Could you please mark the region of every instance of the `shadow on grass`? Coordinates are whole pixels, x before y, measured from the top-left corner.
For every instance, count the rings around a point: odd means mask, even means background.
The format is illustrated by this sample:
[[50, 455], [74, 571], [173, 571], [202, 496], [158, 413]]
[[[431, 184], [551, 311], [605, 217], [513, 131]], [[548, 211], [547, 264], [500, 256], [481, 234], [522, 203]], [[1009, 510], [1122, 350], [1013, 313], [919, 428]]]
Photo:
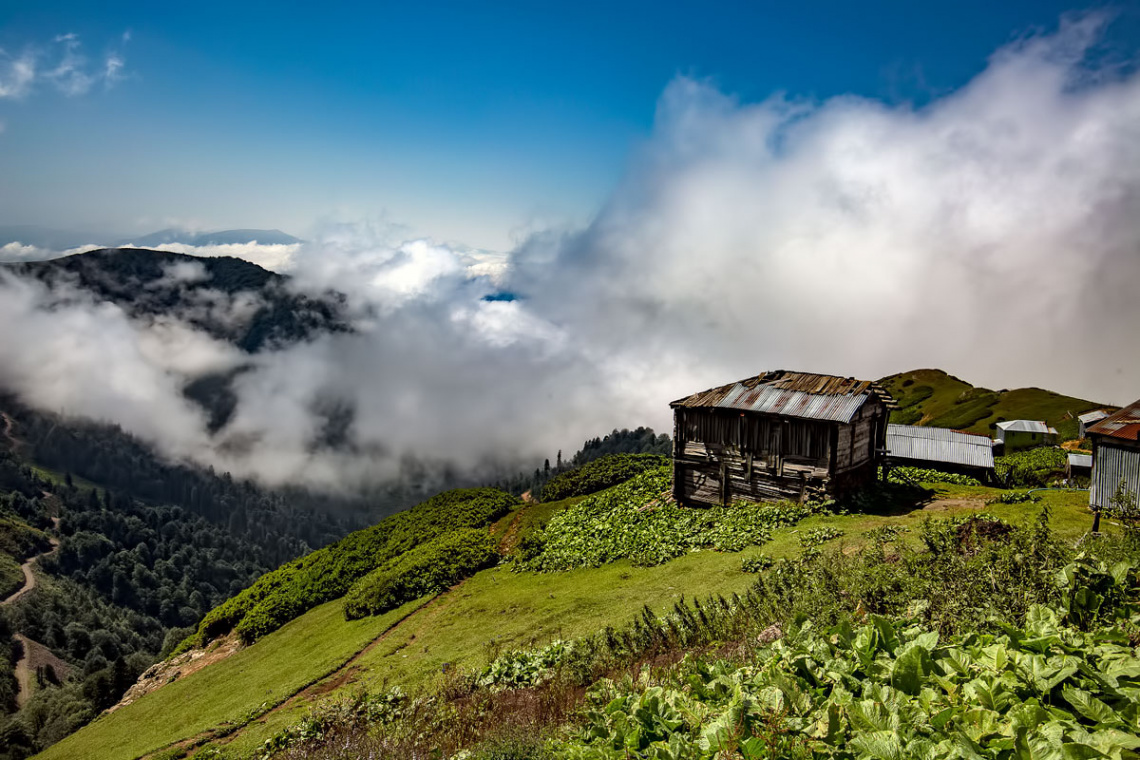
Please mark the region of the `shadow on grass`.
[[897, 516], [909, 513], [930, 504], [936, 495], [934, 490], [919, 485], [877, 481], [872, 484], [838, 502], [841, 506], [854, 513], [884, 516]]

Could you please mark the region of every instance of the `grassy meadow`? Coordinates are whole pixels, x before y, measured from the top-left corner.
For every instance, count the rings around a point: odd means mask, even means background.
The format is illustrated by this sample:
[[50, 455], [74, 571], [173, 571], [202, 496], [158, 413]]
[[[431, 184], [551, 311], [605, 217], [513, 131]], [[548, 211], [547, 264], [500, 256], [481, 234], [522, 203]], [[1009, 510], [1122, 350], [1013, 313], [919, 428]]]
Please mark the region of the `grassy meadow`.
[[[514, 572], [508, 564], [484, 570], [430, 601], [419, 600], [381, 616], [345, 622], [340, 599], [323, 604], [228, 658], [164, 686], [132, 704], [99, 719], [41, 755], [47, 759], [82, 756], [94, 760], [129, 760], [140, 757], [172, 758], [224, 748], [230, 757], [251, 757], [266, 739], [302, 718], [314, 705], [344, 697], [362, 689], [376, 692], [398, 685], [411, 692], [437, 687], [444, 671], [453, 667], [480, 668], [502, 652], [579, 636], [631, 621], [645, 605], [661, 613], [678, 599], [744, 592], [756, 577], [741, 570], [742, 559], [763, 554], [773, 558], [797, 556], [803, 549], [801, 538], [808, 532], [827, 527], [843, 531], [831, 544], [852, 552], [870, 540], [866, 533], [885, 526], [905, 527], [904, 540], [918, 542], [918, 529], [924, 519], [984, 511], [1017, 524], [1030, 524], [1048, 504], [1056, 534], [1067, 541], [1076, 541], [1092, 525], [1084, 492], [1042, 491], [1037, 503], [986, 505], [1002, 491], [987, 487], [926, 483], [927, 498], [917, 503], [895, 505], [868, 512], [811, 516], [792, 527], [778, 528], [766, 544], [736, 553], [700, 550], [652, 567], [635, 567], [629, 560], [563, 572]], [[580, 498], [550, 504], [524, 504], [488, 527], [493, 536], [513, 545], [528, 530], [537, 529]]]

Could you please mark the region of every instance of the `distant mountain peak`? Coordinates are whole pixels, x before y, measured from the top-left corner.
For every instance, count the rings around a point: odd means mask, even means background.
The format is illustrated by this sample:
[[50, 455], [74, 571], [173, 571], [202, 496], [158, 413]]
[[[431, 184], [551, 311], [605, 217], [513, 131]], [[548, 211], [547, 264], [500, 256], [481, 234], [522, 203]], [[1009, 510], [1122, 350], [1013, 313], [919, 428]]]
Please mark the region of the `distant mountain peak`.
[[208, 232], [194, 232], [177, 228], [167, 228], [147, 235], [120, 241], [120, 245], [143, 247], [177, 244], [199, 247], [206, 246], [251, 244], [255, 242], [262, 245], [293, 245], [303, 241], [278, 229], [233, 229]]

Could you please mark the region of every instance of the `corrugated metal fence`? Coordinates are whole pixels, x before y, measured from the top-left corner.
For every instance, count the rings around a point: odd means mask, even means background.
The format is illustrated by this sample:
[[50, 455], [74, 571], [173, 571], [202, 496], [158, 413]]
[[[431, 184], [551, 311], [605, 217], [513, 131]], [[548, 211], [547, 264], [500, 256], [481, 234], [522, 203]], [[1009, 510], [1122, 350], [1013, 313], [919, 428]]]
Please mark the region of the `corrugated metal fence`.
[[1103, 444], [1098, 447], [1094, 462], [1090, 490], [1090, 506], [1102, 509], [1111, 507], [1111, 502], [1122, 480], [1127, 488], [1135, 495], [1140, 495], [1140, 451], [1119, 448]]

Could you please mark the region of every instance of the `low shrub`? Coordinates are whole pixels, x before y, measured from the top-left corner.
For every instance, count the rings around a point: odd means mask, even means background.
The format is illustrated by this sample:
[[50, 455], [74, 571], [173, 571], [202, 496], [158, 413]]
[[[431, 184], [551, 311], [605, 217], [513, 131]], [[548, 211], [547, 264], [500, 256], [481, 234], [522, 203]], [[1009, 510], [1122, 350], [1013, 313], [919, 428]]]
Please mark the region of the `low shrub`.
[[556, 640], [539, 649], [512, 651], [499, 656], [483, 669], [476, 681], [477, 685], [493, 689], [514, 688], [534, 686], [549, 679], [568, 657], [573, 647], [571, 642]]
[[749, 573], [758, 573], [768, 569], [774, 564], [774, 560], [770, 557], [766, 555], [756, 555], [758, 556], [742, 558], [741, 565], [742, 572]]
[[613, 454], [602, 456], [580, 467], [558, 474], [544, 485], [540, 501], [550, 502], [573, 497], [592, 494], [622, 483], [647, 470], [659, 467], [669, 462], [666, 457], [650, 454]]
[[998, 476], [1007, 487], [1033, 488], [1047, 486], [1050, 481], [1064, 477], [1067, 464], [1067, 451], [1056, 447], [1040, 447], [995, 457], [995, 468]]
[[566, 570], [579, 567], [594, 567], [625, 558], [640, 566], [660, 564], [690, 551], [709, 548], [721, 551], [739, 551], [748, 546], [766, 543], [776, 528], [793, 525], [805, 517], [827, 511], [823, 505], [799, 505], [789, 502], [761, 504], [741, 501], [728, 507], [686, 508], [675, 503], [670, 496], [671, 467], [663, 466], [639, 475], [625, 483], [594, 495], [555, 515], [535, 542], [542, 547], [531, 559], [516, 563], [515, 569], [545, 572]]
[[987, 501], [988, 504], [1008, 504], [1031, 503], [1041, 501], [1039, 497], [1028, 491], [1006, 491]]
[[358, 581], [349, 591], [345, 598], [345, 617], [350, 620], [382, 613], [427, 594], [441, 591], [495, 562], [498, 556], [495, 550], [495, 542], [485, 529], [464, 528], [449, 533], [409, 551], [385, 566], [370, 573]]
[[489, 488], [449, 490], [409, 509], [386, 518], [373, 527], [354, 532], [336, 543], [313, 552], [261, 577], [251, 586], [205, 615], [194, 638], [182, 643], [175, 654], [234, 630], [248, 644], [318, 605], [343, 596], [356, 581], [415, 547], [428, 542], [456, 528], [482, 528], [506, 514], [520, 502], [507, 492]]
[[917, 483], [946, 483], [959, 485], [978, 486], [982, 484], [979, 480], [971, 476], [955, 473], [951, 473], [933, 469], [912, 467], [889, 467], [887, 473], [888, 481], [900, 484]]

